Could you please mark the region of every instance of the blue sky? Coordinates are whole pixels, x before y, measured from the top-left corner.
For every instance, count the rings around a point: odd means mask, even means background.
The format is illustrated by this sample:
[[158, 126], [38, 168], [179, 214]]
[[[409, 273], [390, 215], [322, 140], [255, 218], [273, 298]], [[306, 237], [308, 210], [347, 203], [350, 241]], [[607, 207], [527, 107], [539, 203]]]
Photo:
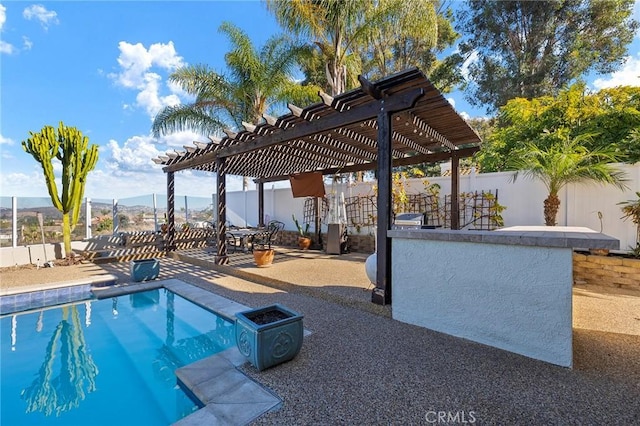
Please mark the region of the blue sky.
[[[51, 2], [5, 1], [0, 3], [0, 196], [48, 196], [40, 166], [22, 150], [20, 142], [46, 125], [57, 126], [59, 121], [78, 128], [101, 148], [98, 167], [89, 176], [85, 195], [95, 199], [123, 198], [145, 194], [166, 192], [166, 176], [150, 159], [167, 151], [180, 150], [194, 140], [206, 141], [206, 137], [187, 132], [156, 139], [150, 136], [151, 120], [162, 107], [190, 101], [179, 89], [168, 84], [168, 75], [178, 67], [188, 64], [205, 64], [224, 72], [224, 54], [229, 48], [226, 38], [218, 32], [219, 24], [228, 19], [248, 33], [256, 46], [261, 46], [266, 39], [281, 31], [261, 1], [134, 2]], [[640, 38], [636, 37], [629, 49], [629, 58], [624, 68], [612, 75], [591, 77], [589, 81], [593, 89], [624, 84], [640, 85]], [[214, 178], [201, 173], [181, 172], [176, 177], [176, 193], [208, 197], [214, 190]], [[464, 100], [462, 92], [447, 95], [459, 112], [474, 117], [483, 115], [485, 111], [473, 108]], [[241, 189], [240, 179], [230, 179], [230, 190]], [[635, 7], [635, 18], [640, 20], [640, 0]]]

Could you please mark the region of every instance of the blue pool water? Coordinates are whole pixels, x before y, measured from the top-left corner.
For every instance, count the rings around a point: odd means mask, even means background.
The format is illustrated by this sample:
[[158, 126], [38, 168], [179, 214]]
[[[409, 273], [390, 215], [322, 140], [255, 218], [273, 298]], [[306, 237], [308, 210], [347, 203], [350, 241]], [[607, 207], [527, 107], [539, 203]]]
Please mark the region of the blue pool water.
[[1, 338], [0, 343], [0, 422], [3, 426], [18, 425], [169, 425], [198, 409], [176, 384], [175, 369], [228, 348], [234, 344], [233, 324], [165, 289], [158, 289], [99, 301], [94, 300], [3, 317], [0, 321]]

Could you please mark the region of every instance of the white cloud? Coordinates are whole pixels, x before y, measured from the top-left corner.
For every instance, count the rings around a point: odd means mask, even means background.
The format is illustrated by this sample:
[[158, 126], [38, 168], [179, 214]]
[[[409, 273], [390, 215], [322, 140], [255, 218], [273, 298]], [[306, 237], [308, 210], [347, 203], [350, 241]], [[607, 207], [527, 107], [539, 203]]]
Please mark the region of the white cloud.
[[25, 50], [31, 50], [33, 43], [28, 37], [24, 36], [23, 37], [23, 46]]
[[185, 145], [189, 146], [193, 146], [193, 141], [208, 142], [210, 141], [207, 138], [197, 133], [190, 131], [182, 131], [162, 136], [159, 140], [159, 142], [164, 144], [171, 148], [179, 148], [178, 151], [182, 151]]
[[205, 141], [202, 137], [196, 133], [188, 131], [184, 132], [178, 132], [155, 139], [151, 135], [141, 136], [134, 136], [125, 141], [121, 146], [116, 140], [110, 140], [106, 146], [101, 148], [101, 158], [110, 158], [106, 162], [108, 168], [116, 173], [124, 171], [135, 171], [146, 172], [162, 168], [151, 160], [161, 155], [165, 155], [166, 151], [184, 151], [183, 145], [192, 146], [194, 140]]
[[178, 96], [174, 94], [163, 96], [159, 96], [159, 83], [162, 77], [157, 74], [153, 73], [145, 73], [145, 84], [136, 97], [136, 101], [137, 105], [144, 107], [148, 115], [152, 118], [154, 118], [160, 110], [167, 106], [172, 106], [180, 104], [180, 100]]
[[[0, 54], [10, 54], [14, 53], [15, 49], [14, 49], [13, 45], [2, 40], [0, 40]], [[0, 30], [1, 32], [6, 21], [6, 7], [0, 4]]]
[[31, 197], [48, 197], [48, 194], [45, 181], [44, 176], [41, 170], [34, 167], [33, 171], [29, 174], [25, 173], [12, 173], [2, 174], [2, 194], [8, 196]]
[[24, 9], [23, 13], [23, 17], [28, 20], [35, 20], [39, 21], [43, 28], [47, 30], [50, 24], [58, 24], [59, 22], [56, 12], [47, 10], [43, 5], [32, 5]]
[[142, 172], [159, 168], [151, 159], [164, 153], [157, 149], [153, 138], [149, 136], [133, 136], [123, 143], [122, 148], [116, 140], [110, 140], [104, 149], [107, 150], [111, 158], [107, 162], [107, 168], [115, 173], [130, 171], [135, 171]]
[[0, 30], [2, 30], [5, 22], [6, 22], [6, 7], [1, 4], [0, 5]]
[[631, 56], [627, 57], [626, 62], [622, 69], [613, 73], [605, 78], [598, 78], [593, 82], [593, 86], [598, 90], [606, 88], [621, 86], [640, 86], [640, 52], [635, 58]]
[[446, 99], [448, 100], [447, 101], [455, 108], [455, 99], [454, 99], [450, 97]]
[[8, 138], [5, 137], [0, 134], [0, 145], [13, 145], [14, 143], [14, 141], [12, 139]]
[[167, 80], [166, 85], [170, 92], [177, 96], [185, 102], [190, 103], [195, 101], [195, 96], [192, 95], [183, 90], [181, 86], [174, 82]]
[[[166, 203], [162, 198], [167, 192], [167, 176], [159, 168], [145, 172], [129, 171], [121, 171], [117, 175], [108, 170], [96, 170], [90, 173], [87, 179], [87, 184], [84, 196], [94, 199], [107, 200], [128, 198], [159, 193], [158, 202], [160, 206]], [[180, 206], [184, 199], [179, 196], [204, 197], [210, 198], [212, 193], [216, 192], [215, 174], [211, 173], [186, 171], [176, 173], [175, 178], [176, 208]], [[227, 191], [239, 191], [242, 187], [242, 177], [227, 176]]]
[[[166, 174], [162, 172], [162, 166], [154, 163], [151, 159], [175, 150], [184, 151], [183, 145], [191, 145], [194, 140], [205, 141], [200, 135], [192, 132], [179, 132], [156, 139], [149, 135], [144, 135], [131, 137], [121, 144], [113, 139], [105, 146], [100, 148], [100, 154], [99, 169], [94, 170], [88, 177], [86, 193], [88, 197], [94, 197], [98, 193], [100, 198], [116, 198], [131, 197], [154, 193], [159, 194], [166, 193]], [[187, 170], [176, 174], [176, 194], [203, 197], [209, 197], [215, 190], [215, 174]], [[230, 191], [242, 189], [242, 179], [229, 176], [227, 189]]]
[[6, 54], [10, 54], [14, 53], [15, 50], [13, 46], [10, 44], [1, 40], [0, 41], [0, 53]]
[[14, 145], [15, 143], [12, 139], [8, 138], [5, 137], [0, 134], [0, 157], [6, 160], [9, 160], [15, 158], [13, 154], [11, 153], [11, 149], [7, 149], [9, 145], [10, 146]]
[[[139, 91], [136, 97], [136, 106], [144, 109], [152, 120], [163, 107], [179, 104], [182, 92], [176, 85], [168, 84], [169, 94], [161, 95], [161, 84], [162, 77], [157, 73], [151, 70], [155, 67], [169, 73], [185, 65], [182, 57], [178, 55], [172, 41], [166, 44], [160, 43], [152, 44], [148, 49], [140, 43], [131, 44], [122, 40], [119, 44], [120, 55], [117, 60], [120, 67], [120, 72], [108, 74], [119, 86]], [[125, 109], [131, 106], [125, 105]]]
[[469, 80], [470, 70], [471, 65], [478, 61], [479, 54], [475, 49], [467, 58], [462, 65], [461, 69], [461, 73], [463, 77], [465, 80]]

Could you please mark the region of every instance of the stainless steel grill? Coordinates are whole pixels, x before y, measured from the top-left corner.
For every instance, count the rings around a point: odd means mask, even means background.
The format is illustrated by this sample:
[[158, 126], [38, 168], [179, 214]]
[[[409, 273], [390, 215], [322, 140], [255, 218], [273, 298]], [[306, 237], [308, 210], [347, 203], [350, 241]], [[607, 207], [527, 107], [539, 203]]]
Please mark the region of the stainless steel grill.
[[423, 224], [424, 215], [420, 213], [401, 213], [396, 215], [393, 228], [396, 229], [420, 229]]

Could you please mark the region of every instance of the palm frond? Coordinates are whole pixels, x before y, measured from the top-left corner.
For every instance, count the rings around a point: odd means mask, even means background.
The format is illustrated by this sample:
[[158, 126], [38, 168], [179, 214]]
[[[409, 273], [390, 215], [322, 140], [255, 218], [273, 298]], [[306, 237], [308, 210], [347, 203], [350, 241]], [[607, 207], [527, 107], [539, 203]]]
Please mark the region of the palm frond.
[[226, 127], [224, 122], [219, 119], [211, 109], [196, 107], [192, 105], [180, 105], [176, 106], [166, 107], [160, 111], [153, 121], [152, 130], [154, 137], [159, 137], [171, 133], [189, 130], [202, 134], [204, 137], [218, 132]]

